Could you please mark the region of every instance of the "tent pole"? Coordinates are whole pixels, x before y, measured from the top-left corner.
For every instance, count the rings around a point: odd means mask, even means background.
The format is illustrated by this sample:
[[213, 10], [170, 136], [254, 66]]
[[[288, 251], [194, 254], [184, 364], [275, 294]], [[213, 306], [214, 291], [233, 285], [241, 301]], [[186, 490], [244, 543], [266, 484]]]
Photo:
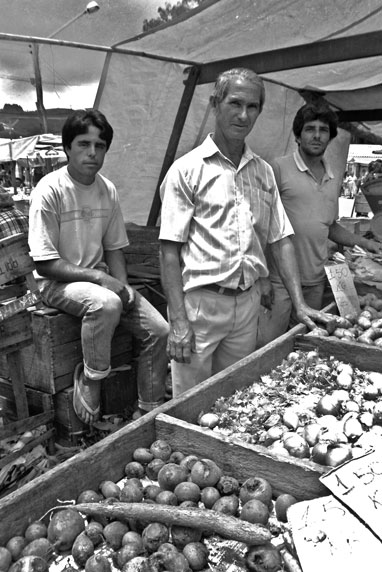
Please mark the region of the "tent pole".
[[196, 65], [190, 68], [188, 77], [185, 81], [185, 87], [175, 120], [170, 138], [164, 159], [152, 203], [146, 226], [155, 226], [159, 215], [161, 204], [159, 192], [161, 184], [169, 168], [173, 162], [182, 132], [191, 103], [194, 92], [199, 78], [200, 70]]

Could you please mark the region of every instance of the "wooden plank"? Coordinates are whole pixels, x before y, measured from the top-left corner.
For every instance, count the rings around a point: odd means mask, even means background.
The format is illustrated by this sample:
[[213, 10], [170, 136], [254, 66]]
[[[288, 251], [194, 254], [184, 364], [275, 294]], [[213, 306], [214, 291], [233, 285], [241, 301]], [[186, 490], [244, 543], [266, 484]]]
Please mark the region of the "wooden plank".
[[4, 427], [0, 427], [0, 440], [28, 431], [30, 431], [35, 428], [50, 422], [53, 421], [54, 415], [54, 409], [40, 414], [13, 422], [5, 425]]
[[44, 442], [54, 436], [55, 430], [52, 428], [37, 437], [26, 444], [25, 444], [23, 448], [0, 459], [0, 469], [11, 463], [17, 459], [21, 456], [35, 448], [38, 445]]
[[23, 282], [18, 283], [2, 286], [0, 289], [0, 301], [2, 301], [21, 296], [26, 293], [26, 285], [25, 281]]
[[376, 346], [364, 344], [352, 341], [342, 340], [332, 336], [323, 338], [316, 336], [301, 335], [296, 337], [296, 347], [307, 351], [315, 349], [322, 355], [333, 356], [342, 361], [350, 363], [360, 369], [367, 371], [382, 371], [382, 349]]
[[24, 377], [20, 360], [20, 352], [16, 351], [8, 354], [7, 359], [11, 377], [15, 400], [17, 415], [19, 419], [27, 418], [29, 416], [29, 412], [27, 399], [24, 382]]
[[291, 457], [283, 457], [272, 453], [264, 447], [245, 443], [237, 439], [229, 439], [216, 433], [160, 413], [155, 420], [157, 438], [167, 440], [171, 445], [173, 450], [195, 455], [201, 458], [210, 458], [216, 462], [226, 475], [233, 476], [242, 482], [251, 476], [258, 476], [267, 479], [270, 483], [276, 496], [283, 493], [289, 493], [293, 495], [299, 500], [306, 500], [329, 494], [328, 489], [320, 483], [319, 477], [326, 473], [329, 469], [311, 462]]
[[285, 47], [207, 63], [202, 65], [198, 82], [200, 84], [214, 82], [217, 76], [223, 71], [237, 67], [245, 67], [253, 70], [259, 74], [331, 63], [376, 56], [380, 56], [382, 45], [382, 35], [380, 31], [357, 34], [347, 37], [342, 37]]
[[29, 307], [33, 306], [37, 304], [41, 301], [41, 295], [39, 291], [35, 291], [33, 292], [29, 292], [23, 296], [4, 305], [0, 307], [0, 322], [1, 322], [25, 310]]

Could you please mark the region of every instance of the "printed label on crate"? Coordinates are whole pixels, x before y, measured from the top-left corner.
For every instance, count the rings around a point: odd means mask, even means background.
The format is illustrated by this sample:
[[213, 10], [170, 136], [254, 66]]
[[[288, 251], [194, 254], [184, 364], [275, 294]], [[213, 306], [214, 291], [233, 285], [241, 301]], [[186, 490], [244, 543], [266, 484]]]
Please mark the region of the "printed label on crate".
[[382, 461], [381, 448], [374, 449], [369, 452], [344, 464], [325, 475], [320, 478], [321, 482], [341, 501], [347, 505], [357, 516], [371, 528], [378, 537], [382, 540]]
[[359, 313], [360, 307], [358, 296], [349, 267], [346, 263], [332, 264], [324, 267], [341, 317], [348, 314]]
[[333, 495], [325, 497], [293, 504], [288, 510], [288, 519], [292, 528], [293, 538], [303, 572], [331, 572], [358, 572], [369, 569], [367, 563], [381, 562], [382, 554], [382, 544], [374, 534], [338, 500]]

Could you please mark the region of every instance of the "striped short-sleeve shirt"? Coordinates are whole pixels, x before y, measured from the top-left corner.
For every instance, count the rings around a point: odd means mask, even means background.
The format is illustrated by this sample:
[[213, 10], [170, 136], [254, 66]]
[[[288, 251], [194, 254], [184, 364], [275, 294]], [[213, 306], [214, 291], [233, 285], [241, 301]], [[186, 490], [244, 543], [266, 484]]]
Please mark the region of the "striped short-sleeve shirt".
[[269, 275], [264, 251], [266, 246], [294, 233], [282, 205], [271, 167], [246, 146], [238, 168], [222, 154], [210, 134], [201, 145], [174, 162], [161, 186], [162, 205], [160, 239], [182, 243], [181, 260], [184, 291], [215, 283], [228, 288], [248, 288], [259, 278]]

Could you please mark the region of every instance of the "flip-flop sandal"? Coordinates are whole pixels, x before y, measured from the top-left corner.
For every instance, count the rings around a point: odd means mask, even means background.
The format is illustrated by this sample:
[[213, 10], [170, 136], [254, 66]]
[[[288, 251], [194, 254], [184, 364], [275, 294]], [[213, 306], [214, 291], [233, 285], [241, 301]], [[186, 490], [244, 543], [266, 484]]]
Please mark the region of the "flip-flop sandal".
[[74, 411], [77, 416], [83, 423], [88, 424], [81, 416], [81, 411], [77, 408], [78, 401], [82, 406], [89, 414], [92, 418], [89, 424], [90, 425], [97, 421], [100, 413], [100, 408], [99, 404], [94, 410], [89, 405], [84, 399], [80, 391], [79, 387], [79, 383], [80, 377], [83, 371], [83, 363], [81, 362], [75, 367], [74, 376], [73, 407]]

